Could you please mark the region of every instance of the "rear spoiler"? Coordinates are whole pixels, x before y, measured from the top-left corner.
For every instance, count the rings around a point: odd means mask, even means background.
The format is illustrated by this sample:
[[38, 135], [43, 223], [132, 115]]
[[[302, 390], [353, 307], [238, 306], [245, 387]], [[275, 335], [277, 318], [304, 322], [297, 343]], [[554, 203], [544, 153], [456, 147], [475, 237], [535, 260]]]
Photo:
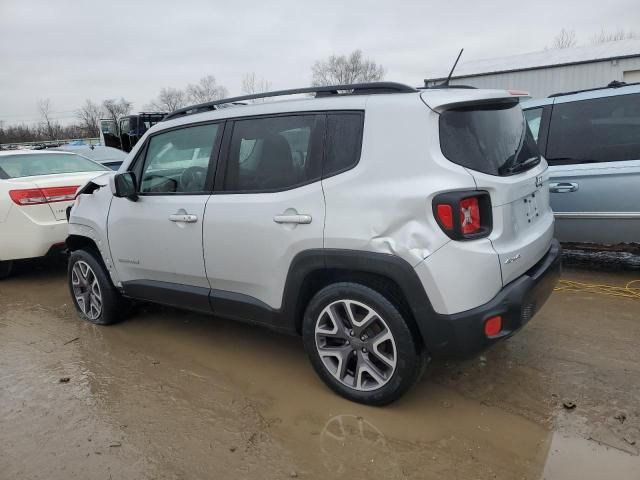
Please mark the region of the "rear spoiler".
[[437, 113], [454, 108], [460, 108], [492, 104], [518, 104], [518, 97], [513, 96], [508, 92], [504, 90], [458, 90], [454, 91], [448, 90], [432, 90], [421, 93], [421, 100], [431, 109]]

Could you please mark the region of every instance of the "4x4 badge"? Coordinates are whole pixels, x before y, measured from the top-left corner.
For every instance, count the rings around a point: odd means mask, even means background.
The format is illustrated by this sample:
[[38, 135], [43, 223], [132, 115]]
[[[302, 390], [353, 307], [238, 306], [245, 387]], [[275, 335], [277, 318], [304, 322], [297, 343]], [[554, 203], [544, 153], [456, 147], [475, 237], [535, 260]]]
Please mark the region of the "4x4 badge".
[[515, 256], [507, 258], [504, 263], [506, 264], [510, 264], [515, 262], [519, 260], [521, 257], [521, 255], [519, 253], [515, 255]]

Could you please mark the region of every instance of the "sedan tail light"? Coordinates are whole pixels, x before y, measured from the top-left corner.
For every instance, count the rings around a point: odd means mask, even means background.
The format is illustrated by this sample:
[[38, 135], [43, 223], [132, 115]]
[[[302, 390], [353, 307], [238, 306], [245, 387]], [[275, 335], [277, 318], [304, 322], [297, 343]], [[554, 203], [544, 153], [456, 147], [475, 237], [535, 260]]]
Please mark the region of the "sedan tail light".
[[63, 186], [59, 187], [33, 188], [13, 190], [9, 191], [9, 195], [15, 204], [22, 206], [34, 205], [57, 202], [74, 200], [78, 186]]
[[488, 236], [492, 229], [491, 201], [488, 192], [482, 191], [458, 191], [439, 194], [433, 199], [433, 212], [440, 227], [449, 237], [455, 240], [470, 240]]

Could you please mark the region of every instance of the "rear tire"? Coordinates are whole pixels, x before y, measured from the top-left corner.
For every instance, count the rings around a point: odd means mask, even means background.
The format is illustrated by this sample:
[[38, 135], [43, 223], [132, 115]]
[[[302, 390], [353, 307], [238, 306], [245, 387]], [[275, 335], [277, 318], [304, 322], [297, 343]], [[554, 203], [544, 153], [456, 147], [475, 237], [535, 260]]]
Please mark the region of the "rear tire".
[[420, 345], [397, 307], [377, 291], [357, 283], [344, 282], [327, 286], [318, 292], [308, 304], [303, 321], [302, 332], [305, 349], [314, 369], [323, 381], [336, 392], [347, 399], [364, 404], [380, 406], [388, 404], [398, 399], [415, 384], [424, 370], [425, 358]]
[[72, 252], [69, 258], [68, 267], [68, 283], [73, 302], [78, 314], [82, 319], [98, 325], [107, 325], [115, 323], [121, 320], [128, 310], [128, 303], [114, 286], [102, 262], [97, 258], [97, 254], [92, 251], [80, 249]]
[[12, 271], [13, 265], [13, 261], [9, 260], [10, 261], [0, 261], [0, 279], [3, 279], [9, 277]]

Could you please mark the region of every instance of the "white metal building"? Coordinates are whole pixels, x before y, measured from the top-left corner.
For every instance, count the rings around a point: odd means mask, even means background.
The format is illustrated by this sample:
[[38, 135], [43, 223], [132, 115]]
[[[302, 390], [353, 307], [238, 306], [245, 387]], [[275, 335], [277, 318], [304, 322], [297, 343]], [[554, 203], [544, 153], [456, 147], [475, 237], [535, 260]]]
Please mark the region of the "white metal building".
[[[481, 88], [493, 88], [527, 90], [534, 98], [545, 97], [551, 94], [605, 86], [615, 80], [629, 83], [640, 82], [640, 39], [629, 39], [591, 46], [557, 49], [499, 58], [465, 62], [463, 55], [452, 77], [451, 85], [460, 84]], [[448, 75], [449, 71], [440, 71], [425, 81], [428, 87], [442, 82]]]

